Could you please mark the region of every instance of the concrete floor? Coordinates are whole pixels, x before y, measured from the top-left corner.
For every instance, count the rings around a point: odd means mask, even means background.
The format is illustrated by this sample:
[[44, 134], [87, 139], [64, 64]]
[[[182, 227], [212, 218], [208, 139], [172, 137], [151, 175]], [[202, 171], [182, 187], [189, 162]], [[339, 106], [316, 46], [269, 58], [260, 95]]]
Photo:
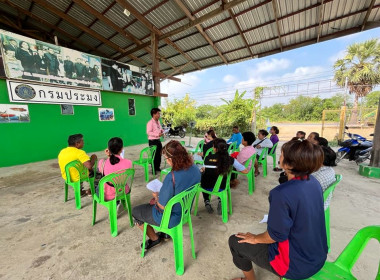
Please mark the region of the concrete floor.
[[[140, 258], [142, 234], [138, 228], [129, 228], [128, 216], [125, 211], [118, 217], [119, 235], [115, 238], [111, 237], [107, 209], [101, 206], [98, 207], [97, 223], [91, 227], [92, 211], [92, 202], [90, 197], [82, 198], [82, 210], [75, 210], [73, 191], [69, 190], [69, 201], [64, 203], [64, 186], [56, 160], [52, 160], [0, 169], [0, 279], [171, 279], [175, 278], [188, 279], [229, 279], [243, 275], [233, 264], [227, 242], [229, 236], [239, 231], [258, 233], [265, 231], [267, 225], [258, 223], [268, 211], [268, 195], [270, 190], [277, 185], [278, 174], [272, 171], [272, 162], [269, 158], [269, 173], [267, 179], [260, 176], [256, 179], [256, 190], [252, 196], [248, 196], [247, 181], [242, 177], [238, 189], [232, 190], [233, 214], [225, 225], [219, 215], [206, 213], [201, 198], [198, 217], [193, 217], [193, 223], [197, 260], [192, 260], [188, 228], [184, 228], [184, 250], [185, 274], [180, 277], [175, 275], [172, 242], [168, 241], [148, 252], [144, 259]], [[358, 176], [358, 168], [355, 163], [344, 161], [336, 169], [337, 173], [343, 174], [343, 180], [335, 191], [331, 206], [331, 251], [327, 260], [334, 260], [359, 229], [368, 225], [380, 224], [380, 184], [378, 180]], [[380, 247], [377, 241], [371, 240], [353, 270], [358, 279], [375, 279], [380, 255]], [[131, 197], [133, 206], [148, 202], [152, 196], [145, 186], [142, 168], [137, 167]], [[137, 159], [139, 152], [145, 145], [140, 145], [126, 148], [126, 157], [133, 160]], [[279, 279], [271, 274], [257, 268], [258, 279]], [[103, 151], [96, 154], [103, 157]], [[194, 144], [200, 139], [192, 139]], [[217, 199], [212, 199], [215, 207]]]

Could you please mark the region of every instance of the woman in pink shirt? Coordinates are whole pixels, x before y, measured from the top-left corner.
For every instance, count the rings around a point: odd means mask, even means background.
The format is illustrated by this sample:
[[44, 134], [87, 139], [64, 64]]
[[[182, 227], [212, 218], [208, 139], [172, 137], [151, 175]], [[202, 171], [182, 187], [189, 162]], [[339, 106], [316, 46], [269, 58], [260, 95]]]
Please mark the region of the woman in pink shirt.
[[[255, 149], [252, 145], [253, 143], [256, 139], [255, 135], [251, 132], [246, 132], [242, 133], [242, 135], [243, 139], [242, 140], [242, 145], [244, 146], [239, 153], [236, 159], [240, 164], [245, 165], [246, 161], [254, 154], [256, 153]], [[232, 188], [236, 188], [239, 183], [239, 181], [235, 178], [237, 178], [237, 174], [233, 173], [231, 177], [231, 181], [230, 183]], [[252, 163], [251, 162], [247, 169], [250, 170], [251, 168]]]
[[[132, 161], [127, 159], [123, 159], [120, 155], [123, 149], [123, 143], [122, 139], [118, 137], [113, 137], [108, 142], [108, 148], [105, 153], [108, 155], [108, 159], [103, 159], [99, 160], [97, 168], [100, 173], [107, 175], [115, 172], [120, 170], [132, 168]], [[106, 201], [113, 200], [115, 197], [115, 188], [107, 183], [104, 186], [104, 197]], [[126, 193], [130, 192], [128, 184], [126, 185], [125, 190]], [[98, 186], [96, 191], [99, 196]]]

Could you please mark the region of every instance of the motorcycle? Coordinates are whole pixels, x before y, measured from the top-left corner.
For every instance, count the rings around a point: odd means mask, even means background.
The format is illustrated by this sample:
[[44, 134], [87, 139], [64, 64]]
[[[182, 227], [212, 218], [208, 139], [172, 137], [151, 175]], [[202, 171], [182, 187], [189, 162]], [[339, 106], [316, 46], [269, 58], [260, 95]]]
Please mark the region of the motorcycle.
[[184, 138], [186, 134], [186, 129], [182, 126], [178, 126], [173, 129], [171, 124], [168, 124], [167, 127], [169, 129], [167, 133], [168, 137], [177, 136]]
[[[350, 138], [338, 143], [340, 147], [337, 152], [336, 163], [340, 162], [343, 158], [351, 158], [350, 160], [354, 160], [358, 164], [359, 164], [370, 158], [371, 154], [372, 148], [373, 143], [360, 135], [351, 133], [348, 131], [349, 129], [346, 125], [344, 134]], [[354, 154], [352, 159], [352, 152]], [[373, 134], [369, 135], [373, 137]]]

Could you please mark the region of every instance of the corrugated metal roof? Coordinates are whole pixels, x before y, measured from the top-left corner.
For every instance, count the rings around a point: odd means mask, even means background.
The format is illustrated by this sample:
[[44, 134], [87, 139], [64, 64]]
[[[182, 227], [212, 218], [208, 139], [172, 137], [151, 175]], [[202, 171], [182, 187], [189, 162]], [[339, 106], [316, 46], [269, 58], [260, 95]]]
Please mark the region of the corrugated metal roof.
[[[367, 12], [372, 0], [324, 0], [323, 8], [320, 0], [276, 0], [278, 28], [271, 0], [247, 0], [231, 9], [232, 13], [236, 17], [238, 28], [234, 23], [229, 12], [224, 11], [200, 23], [206, 34], [213, 43], [210, 44], [203, 36], [193, 25], [180, 6], [171, 0], [128, 0], [128, 4], [132, 5], [138, 12], [142, 16], [160, 31], [159, 54], [165, 58], [176, 67], [180, 67], [193, 59], [202, 69], [225, 63], [212, 47], [212, 44], [221, 52], [228, 63], [248, 59], [252, 56], [247, 47], [244, 38], [253, 54], [263, 56], [281, 51], [281, 43], [284, 50], [316, 42], [319, 33], [321, 40], [326, 40], [327, 36], [341, 36], [360, 31], [363, 24], [369, 29], [380, 25], [380, 0], [376, 0], [374, 6], [368, 15], [368, 22], [365, 22]], [[150, 64], [152, 60], [151, 54], [128, 39], [123, 34], [119, 34], [99, 18], [95, 18], [92, 14], [70, 0], [45, 0], [61, 11], [67, 12], [70, 17], [79, 21], [104, 38], [109, 38], [103, 43], [87, 33], [86, 28], [72, 24], [69, 19], [63, 19], [51, 11], [38, 4], [39, 0], [35, 0], [31, 11], [33, 15], [42, 19], [70, 34], [74, 37], [81, 35], [80, 39], [88, 45], [96, 48], [107, 55], [135, 65], [142, 66], [141, 62], [133, 61], [128, 57], [121, 57], [117, 52], [117, 48], [109, 45], [115, 44], [122, 49], [135, 50], [132, 55], [138, 57]], [[150, 41], [151, 30], [142, 22], [138, 21], [139, 15], [126, 16], [123, 12], [124, 8], [113, 0], [83, 0], [89, 5], [104, 15], [118, 26], [124, 28], [134, 36], [145, 43]], [[181, 0], [195, 18], [209, 15], [216, 9], [221, 7], [222, 0]], [[32, 0], [9, 0], [0, 6], [0, 12], [18, 21], [16, 17], [31, 8]], [[30, 17], [24, 24], [26, 28], [34, 28], [43, 32], [51, 32], [49, 28]], [[173, 68], [161, 60], [160, 69], [169, 73], [173, 72]], [[185, 72], [197, 69], [194, 64], [190, 63], [181, 71]], [[168, 32], [175, 32], [178, 28], [182, 30], [170, 35], [170, 42], [161, 38]], [[66, 41], [72, 41], [66, 36], [62, 37], [58, 29], [56, 35]], [[83, 51], [83, 47], [74, 41], [73, 46]], [[323, 14], [322, 22], [319, 29], [320, 12], [322, 8]], [[10, 7], [8, 3], [19, 8], [19, 12], [14, 8]], [[243, 31], [243, 38], [239, 33], [238, 27]], [[229, 5], [234, 2], [230, 0], [224, 4]], [[174, 43], [175, 47], [170, 46]]]

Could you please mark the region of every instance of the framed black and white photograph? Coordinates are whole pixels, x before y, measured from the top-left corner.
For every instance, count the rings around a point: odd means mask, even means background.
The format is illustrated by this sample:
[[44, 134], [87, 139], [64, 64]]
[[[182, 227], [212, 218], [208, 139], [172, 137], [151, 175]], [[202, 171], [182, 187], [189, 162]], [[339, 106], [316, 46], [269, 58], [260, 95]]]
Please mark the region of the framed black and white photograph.
[[131, 116], [135, 116], [136, 114], [135, 103], [135, 99], [128, 99], [129, 111], [129, 115]]
[[61, 106], [61, 114], [64, 115], [74, 115], [74, 109], [72, 105], [67, 105], [63, 104], [59, 106]]

